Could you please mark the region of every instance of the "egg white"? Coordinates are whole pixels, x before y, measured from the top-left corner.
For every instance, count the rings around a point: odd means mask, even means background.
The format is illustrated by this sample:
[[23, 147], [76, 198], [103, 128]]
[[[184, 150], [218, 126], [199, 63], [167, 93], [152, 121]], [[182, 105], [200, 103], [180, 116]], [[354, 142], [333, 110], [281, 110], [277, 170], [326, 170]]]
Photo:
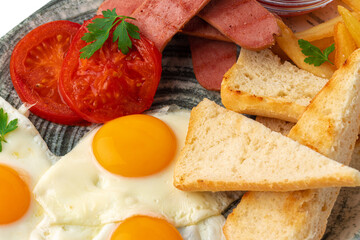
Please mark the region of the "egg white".
[[225, 220], [224, 216], [220, 215], [210, 217], [198, 223], [198, 224], [185, 227], [181, 228], [178, 229], [184, 240], [225, 240], [225, 237], [222, 230], [224, 223], [225, 225]]
[[59, 225], [52, 223], [52, 219], [47, 215], [36, 227], [31, 234], [29, 240], [70, 240], [68, 239], [75, 240], [98, 240], [102, 239], [107, 240], [109, 239], [109, 233], [112, 229], [116, 228], [116, 224], [114, 223], [96, 226], [96, 227], [92, 226], [68, 225]]
[[[94, 235], [106, 225], [116, 223], [134, 215], [146, 215], [164, 218], [178, 228], [194, 225], [210, 217], [219, 215], [234, 199], [237, 195], [225, 193], [205, 193], [184, 192], [177, 189], [173, 186], [173, 172], [175, 161], [162, 171], [151, 176], [138, 178], [128, 178], [112, 174], [103, 169], [96, 160], [92, 152], [91, 145], [93, 137], [98, 129], [96, 129], [84, 137], [73, 150], [63, 157], [43, 175], [34, 190], [36, 198], [48, 215], [51, 223], [43, 224], [43, 230], [59, 234], [62, 230], [55, 227], [66, 226], [69, 230], [78, 228], [82, 231], [80, 226], [94, 227], [90, 234]], [[183, 110], [163, 111], [151, 114], [165, 122], [174, 132], [177, 138], [178, 146], [178, 153], [184, 144], [190, 115], [189, 111]], [[53, 230], [49, 230], [45, 225], [51, 225]], [[88, 237], [84, 239], [93, 239]]]
[[[50, 152], [47, 146], [30, 120], [14, 108], [2, 98], [0, 98], [0, 108], [3, 108], [8, 115], [10, 121], [16, 118], [18, 119], [18, 128], [7, 134], [5, 138], [7, 142], [2, 143], [3, 149], [0, 153], [0, 164], [4, 164], [13, 168], [21, 175], [27, 184], [31, 192], [35, 185], [40, 178], [51, 165], [51, 162], [55, 160], [55, 156]], [[22, 218], [15, 222], [10, 224], [0, 225], [0, 239], [12, 240], [27, 239], [29, 238], [30, 234], [43, 217], [43, 211], [32, 195], [30, 206], [26, 214]]]

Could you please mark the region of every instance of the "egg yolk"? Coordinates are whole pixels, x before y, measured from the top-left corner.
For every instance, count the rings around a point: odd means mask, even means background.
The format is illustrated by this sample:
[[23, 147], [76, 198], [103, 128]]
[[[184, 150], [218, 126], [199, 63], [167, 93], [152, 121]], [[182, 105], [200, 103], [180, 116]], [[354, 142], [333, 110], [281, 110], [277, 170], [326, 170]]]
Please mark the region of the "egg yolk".
[[125, 220], [125, 221], [121, 223], [111, 236], [111, 240], [172, 240], [183, 240], [180, 234], [173, 225], [162, 219], [155, 218], [147, 216], [135, 216]]
[[166, 167], [173, 159], [175, 155], [177, 146], [176, 138], [172, 130], [161, 120], [151, 116], [145, 115], [137, 114], [135, 115], [130, 115], [118, 118], [103, 125], [95, 135], [92, 144], [93, 152], [99, 164], [109, 172], [126, 177], [142, 177], [157, 173]]
[[31, 198], [30, 191], [26, 183], [24, 182], [16, 171], [10, 167], [0, 164], [0, 224], [8, 224], [20, 219], [27, 211], [30, 205], [30, 200]]

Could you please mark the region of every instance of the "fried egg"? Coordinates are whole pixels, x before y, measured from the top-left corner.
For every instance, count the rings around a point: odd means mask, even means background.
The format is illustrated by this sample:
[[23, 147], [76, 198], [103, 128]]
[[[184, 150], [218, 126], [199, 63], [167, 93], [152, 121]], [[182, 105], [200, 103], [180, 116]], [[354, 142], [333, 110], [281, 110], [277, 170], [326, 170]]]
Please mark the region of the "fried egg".
[[35, 185], [45, 171], [50, 167], [52, 159], [55, 159], [48, 149], [46, 144], [41, 137], [29, 119], [15, 109], [8, 103], [4, 99], [0, 98], [0, 107], [8, 114], [9, 122], [14, 119], [18, 119], [18, 128], [5, 135], [6, 142], [2, 142], [2, 150], [0, 153], [0, 238], [8, 240], [28, 239], [30, 234], [43, 218], [43, 209], [35, 202], [32, 192]]
[[[111, 233], [112, 237], [107, 239], [121, 239], [116, 237], [134, 231], [140, 234], [137, 226], [142, 224], [146, 228], [151, 229], [155, 227], [163, 232], [173, 233], [173, 239], [181, 239], [179, 232], [175, 228], [181, 228], [197, 224], [210, 217], [219, 215], [234, 199], [234, 195], [226, 193], [190, 192], [184, 192], [177, 189], [172, 185], [174, 165], [180, 150], [184, 144], [190, 115], [188, 110], [176, 110], [174, 111], [162, 111], [149, 115], [131, 115], [108, 122], [103, 126], [92, 131], [83, 138], [73, 150], [63, 157], [43, 175], [34, 190], [36, 198], [45, 210], [50, 220], [53, 231], [58, 225], [69, 229], [83, 229], [87, 227], [99, 231], [107, 225], [117, 226]], [[80, 231], [93, 231], [88, 229]]]

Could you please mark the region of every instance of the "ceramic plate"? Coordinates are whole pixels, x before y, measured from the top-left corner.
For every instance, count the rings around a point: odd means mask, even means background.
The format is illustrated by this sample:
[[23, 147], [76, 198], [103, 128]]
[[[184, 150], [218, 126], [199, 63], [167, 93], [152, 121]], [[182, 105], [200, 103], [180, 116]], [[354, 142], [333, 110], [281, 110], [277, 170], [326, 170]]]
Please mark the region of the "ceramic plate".
[[[151, 109], [157, 109], [167, 105], [175, 104], [183, 108], [190, 109], [198, 104], [205, 96], [221, 105], [220, 96], [218, 92], [207, 91], [198, 84], [193, 73], [190, 50], [186, 36], [177, 34], [167, 46], [163, 52], [163, 69], [162, 78]], [[102, 0], [53, 0], [32, 15], [0, 39], [0, 96], [5, 99], [17, 108], [22, 104], [12, 85], [9, 72], [9, 64], [12, 51], [18, 41], [31, 30], [40, 25], [50, 21], [59, 20], [68, 20], [80, 23], [87, 19], [90, 19], [95, 13]], [[360, 233], [357, 232], [360, 228], [360, 188], [354, 188], [350, 189], [344, 188], [341, 192], [335, 207], [329, 221], [324, 240], [340, 240], [360, 239]], [[79, 140], [93, 126], [85, 127], [79, 127], [59, 125], [44, 120], [36, 116], [31, 114], [29, 118], [34, 124], [48, 145], [50, 150], [55, 154], [61, 156], [70, 151]]]

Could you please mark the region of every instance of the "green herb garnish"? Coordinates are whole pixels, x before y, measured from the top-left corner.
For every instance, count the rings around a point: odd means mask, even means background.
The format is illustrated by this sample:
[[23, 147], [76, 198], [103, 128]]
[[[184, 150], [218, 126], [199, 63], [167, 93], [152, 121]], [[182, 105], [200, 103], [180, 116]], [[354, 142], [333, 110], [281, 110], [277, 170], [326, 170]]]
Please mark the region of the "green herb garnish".
[[334, 64], [328, 59], [329, 54], [335, 50], [335, 44], [333, 44], [327, 48], [322, 52], [319, 48], [313, 45], [309, 42], [305, 40], [299, 38], [298, 43], [299, 45], [302, 50], [302, 53], [307, 56], [308, 56], [304, 61], [305, 63], [312, 64], [315, 66], [319, 66], [325, 62], [330, 62], [328, 63]]
[[11, 121], [8, 123], [8, 114], [4, 112], [4, 111], [1, 107], [0, 112], [0, 153], [2, 150], [2, 142], [6, 142], [5, 137], [6, 134], [16, 129], [17, 127], [18, 119], [15, 119]]
[[102, 47], [105, 42], [109, 37], [110, 32], [113, 27], [117, 25], [117, 26], [113, 32], [113, 42], [116, 42], [118, 39], [118, 47], [121, 52], [126, 55], [132, 47], [132, 42], [130, 38], [131, 37], [135, 39], [140, 39], [139, 28], [132, 24], [125, 21], [125, 19], [137, 20], [134, 18], [130, 17], [116, 14], [116, 9], [111, 10], [107, 10], [102, 12], [104, 18], [95, 18], [87, 27], [89, 32], [85, 33], [81, 39], [88, 43], [92, 42], [80, 50], [81, 53], [80, 58], [84, 59], [89, 58], [98, 50]]

